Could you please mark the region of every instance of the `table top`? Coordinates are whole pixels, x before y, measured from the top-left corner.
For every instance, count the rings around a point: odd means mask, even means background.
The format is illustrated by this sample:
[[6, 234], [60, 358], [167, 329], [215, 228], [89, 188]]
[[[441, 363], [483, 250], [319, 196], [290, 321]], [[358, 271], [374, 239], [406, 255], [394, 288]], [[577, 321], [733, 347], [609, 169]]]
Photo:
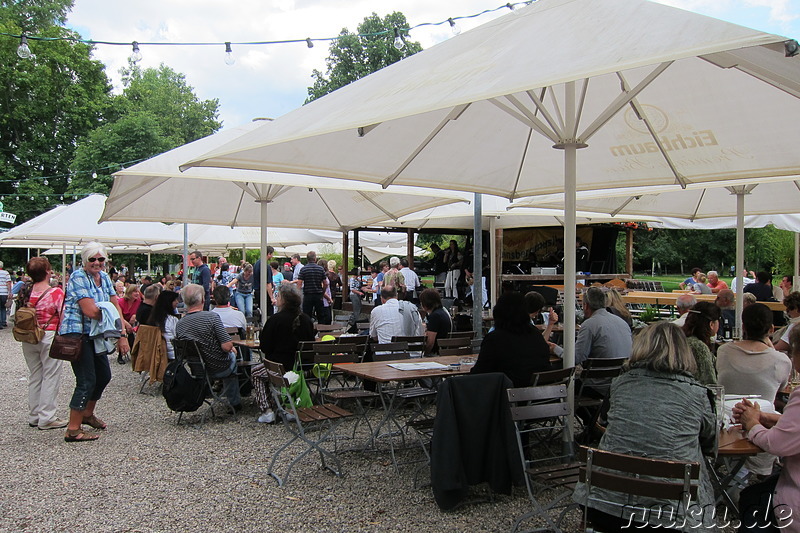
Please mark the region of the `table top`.
[[260, 346], [259, 340], [255, 340], [249, 341], [238, 339], [232, 341], [235, 346], [245, 347], [258, 349]]
[[738, 424], [728, 429], [721, 429], [719, 433], [718, 451], [718, 455], [723, 456], [753, 456], [764, 451], [761, 448], [751, 442], [745, 437], [745, 433]]
[[459, 363], [463, 356], [441, 356], [439, 357], [431, 357], [415, 358], [392, 361], [343, 364], [334, 364], [333, 368], [348, 374], [372, 381], [384, 383], [392, 381], [408, 381], [425, 378], [450, 376], [469, 373], [473, 365], [462, 365], [459, 370], [439, 369], [417, 370], [399, 370], [387, 365], [394, 363], [420, 363], [435, 362], [446, 366], [452, 363]]
[[[649, 304], [662, 305], [674, 305], [681, 293], [671, 292], [632, 291], [631, 291], [623, 295], [623, 300], [627, 303]], [[765, 305], [774, 311], [784, 311], [786, 306], [781, 302], [758, 302]], [[697, 301], [705, 301], [714, 302], [717, 295], [713, 294], [694, 294]]]

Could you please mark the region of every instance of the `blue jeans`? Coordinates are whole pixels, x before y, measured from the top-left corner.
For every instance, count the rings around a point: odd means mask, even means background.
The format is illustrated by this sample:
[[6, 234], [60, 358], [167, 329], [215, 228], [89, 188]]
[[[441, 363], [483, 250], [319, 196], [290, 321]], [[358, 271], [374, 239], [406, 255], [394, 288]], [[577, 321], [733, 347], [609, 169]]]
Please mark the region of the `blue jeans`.
[[235, 297], [236, 306], [238, 310], [244, 313], [247, 318], [252, 317], [253, 313], [253, 293], [242, 293], [237, 290]]
[[360, 315], [362, 307], [362, 301], [360, 296], [352, 292], [351, 291], [349, 298], [353, 306], [353, 311], [347, 325], [351, 326], [355, 325]]
[[[76, 379], [76, 386], [69, 407], [80, 411], [84, 410], [89, 401], [96, 401], [100, 399], [104, 390], [112, 378], [108, 356], [96, 356], [93, 342], [86, 334], [82, 341], [82, 350], [80, 358], [76, 361], [71, 363], [72, 369]], [[67, 334], [72, 337], [79, 334]]]
[[9, 296], [0, 296], [0, 327], [7, 327], [7, 313], [6, 304]]
[[209, 374], [210, 379], [222, 379], [223, 383], [223, 389], [222, 393], [228, 400], [231, 405], [234, 406], [241, 404], [241, 400], [238, 377], [236, 371], [237, 361], [235, 352], [229, 352], [230, 364], [228, 368], [215, 374]]

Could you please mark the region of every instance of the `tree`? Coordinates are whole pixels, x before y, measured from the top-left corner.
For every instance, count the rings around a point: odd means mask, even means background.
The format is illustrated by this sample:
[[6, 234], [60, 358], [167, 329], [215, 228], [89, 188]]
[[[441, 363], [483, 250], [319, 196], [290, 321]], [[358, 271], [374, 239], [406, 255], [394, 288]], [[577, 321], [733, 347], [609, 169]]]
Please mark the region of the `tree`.
[[[90, 58], [92, 46], [80, 42], [59, 40], [51, 41], [30, 40], [29, 45], [35, 56], [24, 60], [17, 55], [18, 40], [5, 37], [0, 40], [0, 169], [0, 190], [9, 211], [18, 214], [18, 222], [43, 211], [52, 204], [42, 196], [24, 196], [25, 188], [17, 189], [28, 179], [34, 179], [47, 189], [42, 194], [63, 193], [67, 186], [67, 174], [78, 140], [100, 124], [109, 103], [110, 85], [101, 63]], [[20, 2], [3, 2], [0, 6], [0, 31], [12, 34], [25, 34], [49, 38], [81, 38], [78, 34], [59, 26], [72, 5], [71, 1], [28, 0]], [[15, 204], [18, 191], [22, 202], [24, 197], [25, 206]], [[52, 177], [45, 186], [42, 178], [48, 176]]]
[[325, 74], [315, 69], [312, 74], [314, 85], [308, 88], [307, 103], [361, 78], [422, 50], [420, 43], [406, 39], [404, 48], [400, 51], [394, 47], [395, 29], [408, 29], [408, 24], [403, 13], [394, 12], [381, 19], [375, 12], [358, 25], [356, 34], [350, 33], [345, 27], [341, 30], [339, 39], [332, 42], [329, 48], [329, 56], [326, 60], [327, 68]]
[[128, 68], [122, 70], [124, 88], [122, 96], [115, 100], [115, 111], [119, 116], [139, 112], [149, 113], [157, 120], [164, 136], [168, 137], [173, 148], [212, 134], [223, 125], [218, 121], [219, 109], [219, 99], [199, 100], [195, 94], [193, 87], [187, 84], [184, 74], [176, 72], [162, 63], [158, 68], [142, 69], [130, 62]]

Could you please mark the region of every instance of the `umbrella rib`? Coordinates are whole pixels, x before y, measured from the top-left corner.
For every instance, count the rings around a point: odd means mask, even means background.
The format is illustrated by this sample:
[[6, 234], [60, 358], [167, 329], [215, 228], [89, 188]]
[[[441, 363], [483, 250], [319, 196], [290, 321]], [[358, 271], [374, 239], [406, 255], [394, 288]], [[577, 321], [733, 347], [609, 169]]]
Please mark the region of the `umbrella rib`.
[[551, 89], [549, 96], [556, 113], [557, 118], [558, 117], [561, 128], [562, 131], [566, 129], [566, 126], [564, 121], [563, 114], [561, 111], [557, 95], [554, 90]]
[[337, 224], [338, 224], [341, 230], [344, 226], [335, 214], [325, 199], [321, 194], [318, 189], [314, 189], [314, 191], [328, 210], [331, 215]]
[[800, 182], [799, 182], [796, 180], [794, 180], [793, 183], [798, 190], [800, 191]]
[[796, 98], [800, 98], [800, 85], [794, 80], [781, 76], [767, 68], [747, 60], [732, 52], [720, 52], [698, 57], [720, 68], [725, 69], [733, 67], [740, 71], [791, 95]]
[[609, 213], [611, 217], [615, 216], [622, 210], [630, 203], [638, 197], [634, 196], [630, 196], [620, 205], [615, 209]]
[[583, 111], [588, 90], [589, 78], [584, 78], [582, 86], [581, 93], [576, 110], [575, 127], [573, 132], [571, 134], [574, 139], [577, 135], [578, 130]]
[[533, 131], [532, 129], [529, 129], [525, 145], [519, 164], [517, 174], [512, 192], [511, 199], [515, 198], [520, 181], [522, 172], [530, 144], [531, 139]]
[[[532, 100], [538, 111], [540, 111], [547, 122], [550, 125], [551, 129], [559, 135], [563, 136], [564, 126], [560, 114], [557, 114], [561, 126], [557, 126], [552, 116], [545, 107], [543, 101], [531, 90], [526, 91], [526, 92], [531, 100]], [[510, 95], [505, 97], [510, 100], [517, 107], [522, 111], [521, 104], [516, 99], [512, 100]]]
[[624, 92], [617, 96], [601, 114], [596, 118], [594, 122], [587, 127], [579, 137], [584, 143], [613, 117], [672, 64], [672, 60], [660, 64], [635, 87], [630, 92]]
[[[639, 103], [637, 98], [633, 98], [630, 103], [640, 119], [644, 122], [647, 129], [676, 179], [681, 188], [686, 189], [686, 181], [683, 175], [679, 172], [671, 158], [665, 149], [657, 133], [653, 127], [651, 122], [647, 116], [644, 109]], [[629, 91], [629, 85], [622, 73], [618, 72], [617, 74], [623, 85], [625, 91]]]
[[548, 129], [546, 125], [539, 119], [531, 114], [529, 115], [519, 113], [510, 108], [495, 98], [490, 98], [489, 101], [496, 106], [529, 127], [534, 129], [542, 135], [550, 139], [552, 142], [557, 143], [559, 139], [556, 133]]
[[389, 211], [385, 209], [377, 202], [373, 199], [368, 196], [362, 191], [356, 191], [358, 194], [360, 196], [370, 203], [380, 211], [391, 219], [395, 221], [400, 218]]
[[243, 189], [239, 200], [237, 204], [233, 219], [232, 219], [230, 227], [233, 228], [236, 224], [238, 217], [240, 211], [243, 204], [243, 198], [245, 193], [249, 193], [248, 189], [245, 184], [241, 184], [240, 182], [233, 182], [238, 186]]
[[466, 104], [455, 106], [423, 141], [400, 166], [397, 170], [390, 175], [387, 179], [382, 182], [383, 189], [392, 184], [395, 180], [414, 160], [442, 130], [450, 121], [456, 120], [468, 109], [471, 104]]
[[696, 205], [693, 213], [690, 219], [693, 223], [695, 219], [696, 219], [702, 202], [704, 198], [705, 192], [706, 194], [706, 189], [703, 189]]

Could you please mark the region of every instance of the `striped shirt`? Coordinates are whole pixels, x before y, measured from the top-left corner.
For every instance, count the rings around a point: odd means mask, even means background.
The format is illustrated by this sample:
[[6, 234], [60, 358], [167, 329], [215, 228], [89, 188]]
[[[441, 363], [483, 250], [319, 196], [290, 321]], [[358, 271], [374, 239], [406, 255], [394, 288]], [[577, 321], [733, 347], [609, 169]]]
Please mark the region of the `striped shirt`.
[[75, 333], [82, 333], [89, 334], [91, 327], [91, 319], [82, 314], [78, 303], [80, 299], [91, 298], [96, 303], [110, 301], [111, 297], [116, 296], [115, 288], [109, 276], [104, 272], [100, 272], [101, 283], [99, 287], [94, 281], [81, 267], [71, 275], [67, 287], [63, 315], [61, 319], [60, 334]]
[[309, 263], [303, 267], [297, 279], [303, 280], [303, 294], [323, 294], [323, 285], [327, 278], [325, 271], [322, 267], [314, 263]]
[[0, 269], [0, 296], [8, 296], [11, 286], [12, 281], [8, 271], [4, 270], [5, 269]]
[[179, 320], [176, 327], [175, 338], [180, 339], [195, 340], [204, 357], [208, 373], [210, 374], [220, 373], [230, 367], [230, 356], [221, 348], [221, 344], [231, 341], [230, 335], [226, 332], [219, 314], [209, 311], [198, 311], [187, 314]]

